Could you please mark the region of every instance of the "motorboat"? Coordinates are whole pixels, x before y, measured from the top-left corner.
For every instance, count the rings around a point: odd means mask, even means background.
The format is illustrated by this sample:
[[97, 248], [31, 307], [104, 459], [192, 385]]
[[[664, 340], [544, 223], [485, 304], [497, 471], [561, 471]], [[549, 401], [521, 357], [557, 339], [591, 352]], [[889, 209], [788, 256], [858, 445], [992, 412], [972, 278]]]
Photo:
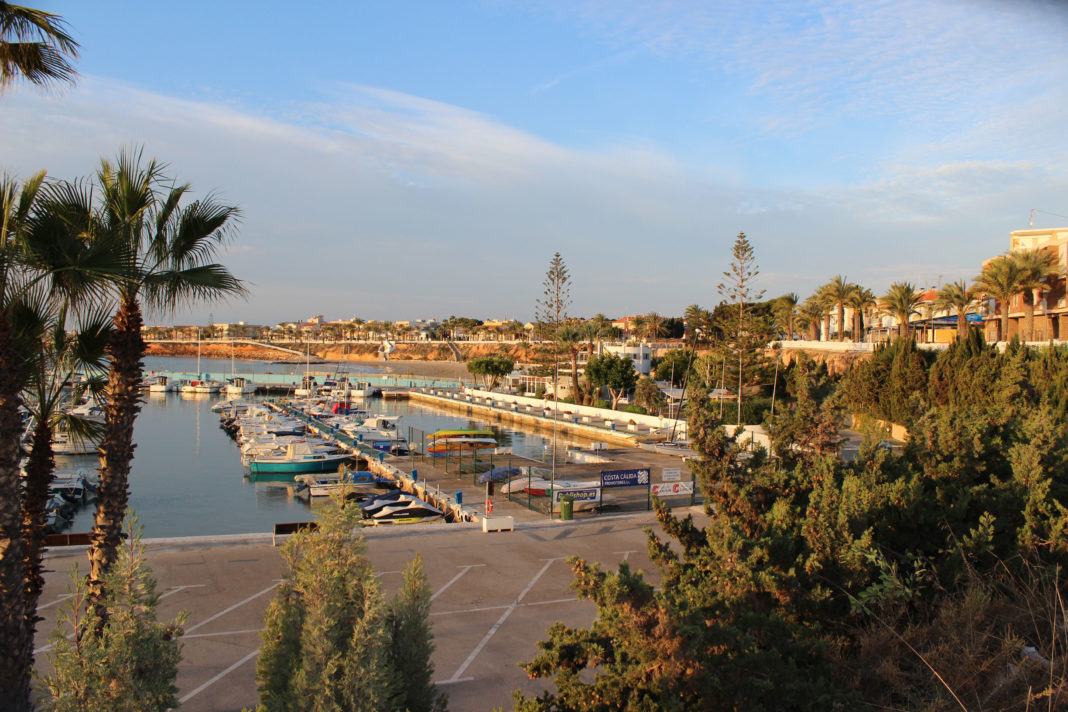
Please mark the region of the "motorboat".
[[404, 524], [419, 523], [443, 518], [443, 511], [417, 498], [406, 498], [381, 507], [377, 511], [370, 515], [370, 519], [373, 524]]
[[368, 472], [349, 472], [342, 475], [305, 475], [296, 477], [296, 481], [303, 483], [306, 487], [308, 494], [312, 497], [328, 496], [339, 491], [355, 494], [368, 494], [376, 490], [393, 485], [391, 480], [378, 477]]
[[223, 390], [228, 395], [235, 396], [239, 396], [256, 393], [257, 388], [255, 385], [249, 382], [245, 377], [236, 376], [229, 379]]
[[335, 472], [342, 465], [352, 463], [353, 455], [347, 452], [330, 454], [316, 451], [307, 442], [294, 442], [287, 444], [284, 454], [271, 454], [254, 457], [249, 460], [250, 474], [299, 474]]
[[168, 376], [164, 375], [158, 375], [149, 383], [149, 391], [155, 393], [160, 393], [173, 392], [177, 391], [180, 385], [184, 385], [184, 382], [180, 383]]
[[64, 429], [62, 430], [56, 430], [53, 435], [52, 446], [53, 454], [59, 456], [69, 456], [92, 455], [97, 454], [97, 442], [90, 438], [84, 437], [76, 437], [69, 431]]

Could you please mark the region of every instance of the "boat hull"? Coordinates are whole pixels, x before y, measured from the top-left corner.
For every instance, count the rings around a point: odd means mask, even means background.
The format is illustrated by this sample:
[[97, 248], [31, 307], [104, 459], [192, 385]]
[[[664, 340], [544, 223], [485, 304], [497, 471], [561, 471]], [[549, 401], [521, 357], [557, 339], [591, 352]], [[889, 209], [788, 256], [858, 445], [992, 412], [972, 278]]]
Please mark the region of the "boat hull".
[[331, 472], [336, 472], [342, 464], [351, 463], [352, 456], [346, 457], [298, 460], [294, 461], [264, 462], [258, 462], [254, 460], [249, 463], [251, 474], [255, 475], [266, 474], [313, 474]]

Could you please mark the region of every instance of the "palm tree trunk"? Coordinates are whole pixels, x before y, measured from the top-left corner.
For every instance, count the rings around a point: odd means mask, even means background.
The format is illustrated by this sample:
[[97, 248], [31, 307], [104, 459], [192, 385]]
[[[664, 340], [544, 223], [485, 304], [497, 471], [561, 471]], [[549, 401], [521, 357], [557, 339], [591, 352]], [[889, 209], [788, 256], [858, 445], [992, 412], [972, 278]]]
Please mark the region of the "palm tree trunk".
[[1001, 302], [1000, 326], [999, 341], [1008, 341], [1008, 301], [1007, 299]]
[[99, 448], [101, 467], [96, 511], [90, 547], [87, 553], [90, 563], [88, 597], [89, 611], [101, 625], [106, 619], [106, 613], [100, 603], [103, 596], [103, 577], [115, 560], [122, 537], [122, 525], [128, 502], [128, 478], [134, 453], [133, 434], [134, 421], [141, 408], [139, 390], [145, 344], [141, 336], [142, 316], [136, 299], [125, 296], [114, 320], [114, 328], [108, 347], [110, 366], [106, 391], [107, 399], [104, 434]]
[[959, 310], [957, 317], [958, 341], [962, 341], [967, 338], [967, 331], [968, 327], [967, 323], [966, 314], [963, 310]]
[[577, 369], [577, 362], [578, 350], [576, 346], [573, 345], [569, 346], [570, 363], [571, 361], [572, 397], [573, 403], [577, 405], [581, 404], [581, 395], [579, 389], [579, 383]]
[[46, 539], [46, 510], [55, 467], [52, 445], [52, 430], [48, 422], [43, 420], [38, 422], [34, 429], [31, 447], [26, 468], [26, 480], [24, 490], [22, 532], [24, 543], [24, 585], [25, 625], [31, 636], [35, 633], [37, 605], [44, 582], [42, 572], [44, 551]]
[[823, 313], [823, 333], [821, 336], [823, 340], [830, 341], [830, 311]]
[[788, 317], [789, 340], [793, 341], [795, 338], [794, 332], [795, 316], [792, 310]]
[[0, 711], [32, 710], [30, 699], [33, 639], [25, 624], [26, 615], [23, 593], [23, 570], [24, 548], [21, 533], [22, 520], [21, 485], [19, 474], [20, 440], [22, 429], [19, 407], [18, 355], [12, 342], [10, 324], [5, 313], [0, 318]]
[[1025, 325], [1023, 339], [1026, 343], [1034, 340], [1034, 324], [1035, 306], [1034, 293], [1032, 289], [1025, 289], [1023, 292], [1023, 301], [1025, 316]]
[[844, 305], [840, 302], [837, 307], [838, 340], [840, 342], [844, 341], [845, 330], [844, 327]]

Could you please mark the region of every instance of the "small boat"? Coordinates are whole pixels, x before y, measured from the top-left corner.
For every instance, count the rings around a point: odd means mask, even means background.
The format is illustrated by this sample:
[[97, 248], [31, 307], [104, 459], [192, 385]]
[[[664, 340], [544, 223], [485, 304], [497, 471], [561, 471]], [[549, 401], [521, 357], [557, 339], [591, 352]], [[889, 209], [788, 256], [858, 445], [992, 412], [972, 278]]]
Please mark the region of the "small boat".
[[373, 524], [406, 524], [419, 523], [442, 518], [443, 511], [421, 500], [407, 497], [404, 501], [400, 500], [392, 504], [387, 504], [371, 515], [370, 519]]
[[351, 464], [354, 455], [347, 453], [330, 454], [316, 451], [305, 442], [288, 443], [284, 455], [262, 455], [250, 459], [249, 466], [252, 474], [299, 474], [335, 472], [342, 464]]
[[155, 393], [173, 392], [179, 389], [179, 384], [171, 380], [169, 376], [159, 375], [149, 384], [149, 391]]
[[311, 497], [329, 496], [335, 492], [340, 491], [355, 493], [368, 493], [380, 488], [392, 485], [392, 480], [380, 478], [368, 472], [350, 472], [343, 475], [326, 475], [322, 476], [310, 475], [297, 476], [296, 481], [301, 482], [306, 486], [308, 493]]
[[52, 445], [53, 454], [59, 456], [68, 456], [93, 455], [97, 454], [97, 443], [89, 438], [76, 438], [68, 430], [56, 430], [53, 436]]
[[236, 376], [229, 379], [224, 389], [223, 389], [227, 395], [238, 396], [255, 393], [257, 389], [255, 385], [248, 382], [245, 377]]
[[494, 437], [495, 433], [491, 430], [467, 429], [455, 429], [451, 430], [440, 430], [431, 434], [429, 438], [433, 440], [463, 437]]
[[426, 453], [435, 456], [444, 455], [451, 452], [490, 449], [496, 448], [498, 444], [496, 439], [491, 437], [449, 437], [431, 441], [426, 448]]

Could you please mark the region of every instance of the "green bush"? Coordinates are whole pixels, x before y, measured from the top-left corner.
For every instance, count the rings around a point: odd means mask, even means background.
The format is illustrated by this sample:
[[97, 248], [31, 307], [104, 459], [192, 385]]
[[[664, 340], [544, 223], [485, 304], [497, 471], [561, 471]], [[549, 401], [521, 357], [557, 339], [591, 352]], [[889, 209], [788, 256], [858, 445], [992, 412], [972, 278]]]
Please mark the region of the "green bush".
[[[746, 425], [758, 425], [763, 423], [765, 416], [771, 409], [771, 397], [754, 397], [743, 399], [742, 406], [742, 423]], [[732, 421], [728, 416], [727, 421]]]
[[604, 409], [609, 409], [610, 405], [610, 401], [598, 399], [593, 402], [593, 407]]
[[623, 406], [620, 410], [623, 412], [645, 415], [647, 412], [645, 408], [641, 406], [631, 404]]

